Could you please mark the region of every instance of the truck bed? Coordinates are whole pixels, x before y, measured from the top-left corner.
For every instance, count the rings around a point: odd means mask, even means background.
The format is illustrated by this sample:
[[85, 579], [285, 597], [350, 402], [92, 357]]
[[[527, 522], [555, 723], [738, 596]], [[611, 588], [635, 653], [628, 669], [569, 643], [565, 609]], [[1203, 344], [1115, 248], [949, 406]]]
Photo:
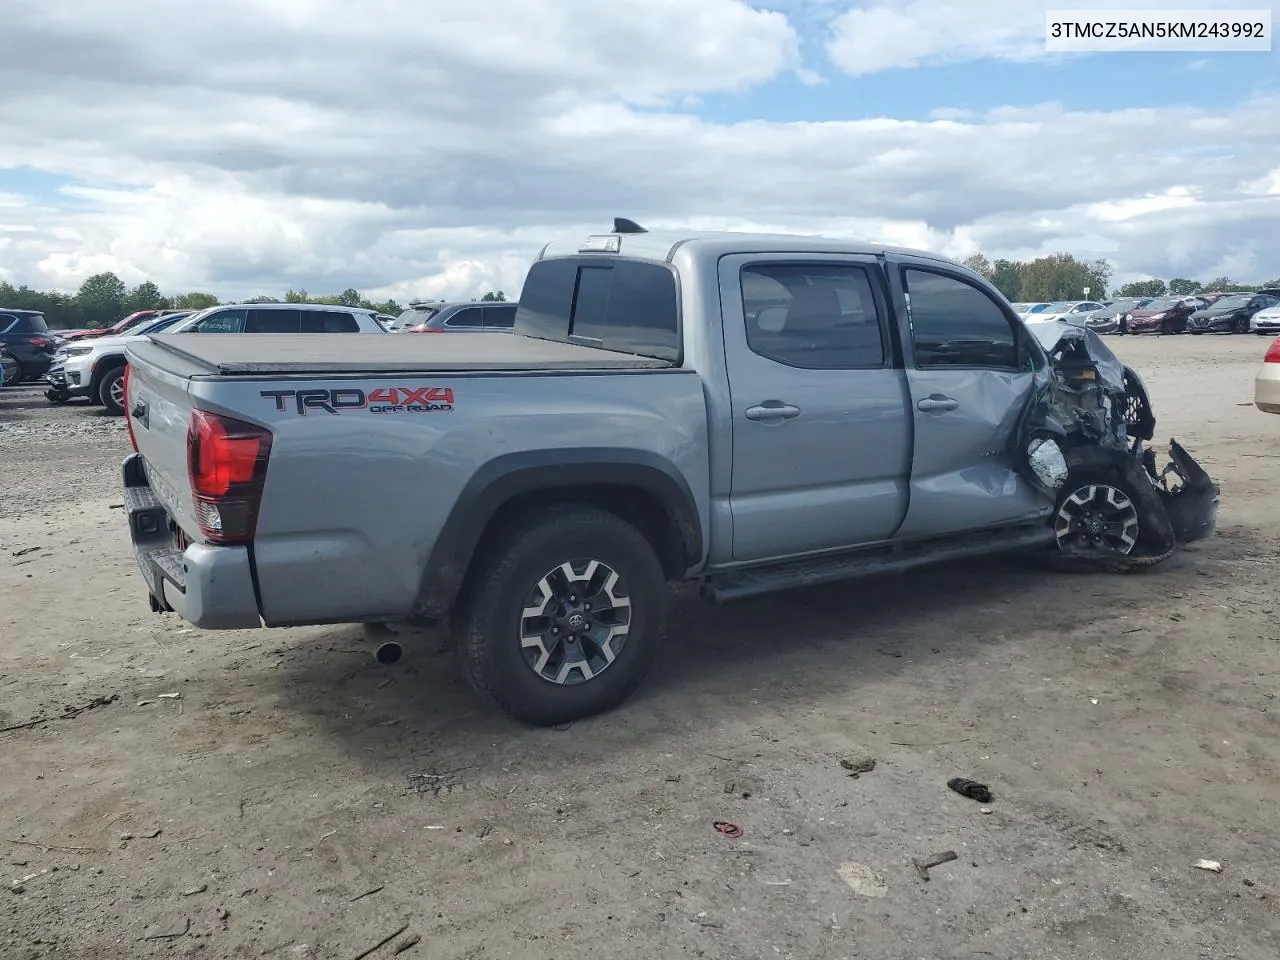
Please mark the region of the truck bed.
[[[383, 336], [368, 334], [189, 334], [155, 335], [149, 339], [162, 350], [195, 366], [190, 375], [296, 376], [314, 374], [494, 372], [664, 369], [672, 366], [671, 362], [587, 346], [502, 333], [390, 334]], [[155, 349], [139, 343], [131, 351], [143, 355]]]

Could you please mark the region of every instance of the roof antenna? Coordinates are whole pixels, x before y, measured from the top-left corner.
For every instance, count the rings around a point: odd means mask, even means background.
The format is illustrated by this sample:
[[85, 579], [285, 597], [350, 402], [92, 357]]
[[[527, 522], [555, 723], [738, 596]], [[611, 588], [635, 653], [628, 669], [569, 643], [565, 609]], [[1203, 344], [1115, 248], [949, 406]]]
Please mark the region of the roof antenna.
[[625, 218], [614, 218], [613, 234], [630, 234], [647, 233], [648, 231], [632, 220]]

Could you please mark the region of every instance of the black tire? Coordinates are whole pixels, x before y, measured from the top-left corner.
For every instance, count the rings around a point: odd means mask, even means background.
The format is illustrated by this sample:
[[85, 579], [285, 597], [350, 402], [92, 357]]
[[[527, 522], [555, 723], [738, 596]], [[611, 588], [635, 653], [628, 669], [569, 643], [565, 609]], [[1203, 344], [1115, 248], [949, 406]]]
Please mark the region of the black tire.
[[107, 412], [113, 415], [123, 415], [124, 409], [122, 399], [123, 381], [125, 370], [124, 365], [107, 371], [103, 376], [99, 384], [97, 395], [99, 402], [106, 408]]
[[[587, 507], [564, 507], [544, 511], [510, 527], [503, 535], [486, 545], [467, 581], [454, 618], [454, 632], [464, 672], [472, 686], [515, 719], [542, 726], [577, 720], [613, 708], [629, 697], [642, 681], [657, 656], [665, 628], [668, 594], [662, 567], [650, 542], [635, 528], [611, 513]], [[595, 561], [617, 573], [628, 600], [628, 628], [624, 642], [612, 660], [588, 678], [579, 670], [578, 682], [568, 683], [545, 678], [528, 659], [523, 641], [527, 623], [541, 617], [521, 617], [530, 598], [547, 595], [541, 588], [563, 563]], [[545, 646], [527, 655], [548, 666], [541, 656]], [[570, 651], [562, 638], [557, 650]], [[582, 654], [588, 649], [584, 644], [573, 651]]]
[[1091, 485], [1110, 486], [1121, 492], [1136, 506], [1138, 513], [1137, 543], [1129, 555], [1111, 554], [1102, 551], [1095, 557], [1064, 552], [1055, 545], [1028, 555], [1039, 567], [1060, 573], [1095, 573], [1099, 572], [1128, 573], [1147, 570], [1166, 560], [1174, 551], [1162, 540], [1172, 540], [1167, 530], [1163, 538], [1156, 526], [1157, 517], [1164, 511], [1153, 487], [1142, 488], [1134, 484], [1112, 460], [1106, 450], [1085, 447], [1067, 451], [1068, 475], [1055, 501], [1053, 523], [1066, 501], [1078, 490]]
[[70, 396], [64, 392], [49, 389], [45, 391], [45, 397], [51, 403], [57, 405], [63, 405], [69, 402]]

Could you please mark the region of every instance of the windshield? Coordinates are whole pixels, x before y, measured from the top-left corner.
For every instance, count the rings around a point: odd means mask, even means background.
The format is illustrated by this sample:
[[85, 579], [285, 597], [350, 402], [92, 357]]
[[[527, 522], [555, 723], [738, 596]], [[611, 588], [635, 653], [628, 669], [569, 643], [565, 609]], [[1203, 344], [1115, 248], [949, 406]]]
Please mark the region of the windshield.
[[139, 326], [127, 332], [132, 336], [140, 336], [163, 331], [190, 315], [183, 313], [170, 315]]
[[1180, 301], [1176, 299], [1166, 298], [1160, 298], [1150, 302], [1142, 309], [1151, 310], [1168, 310], [1177, 306]]
[[1032, 313], [1039, 313], [1044, 312], [1057, 305], [1048, 303], [1047, 303], [1042, 303], [1032, 306], [1029, 312]]
[[1231, 296], [1219, 300], [1212, 304], [1213, 308], [1217, 309], [1221, 308], [1230, 309], [1234, 309], [1247, 306], [1251, 300], [1251, 296]]
[[1135, 298], [1116, 301], [1110, 305], [1109, 309], [1114, 312], [1120, 312], [1139, 309], [1151, 302], [1145, 298]]

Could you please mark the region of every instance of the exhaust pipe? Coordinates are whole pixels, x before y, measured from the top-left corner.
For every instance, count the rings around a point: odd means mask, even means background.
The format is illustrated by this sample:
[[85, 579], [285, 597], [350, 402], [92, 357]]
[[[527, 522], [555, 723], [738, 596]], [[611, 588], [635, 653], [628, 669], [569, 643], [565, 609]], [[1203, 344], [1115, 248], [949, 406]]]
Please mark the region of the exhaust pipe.
[[388, 665], [398, 662], [402, 656], [402, 648], [395, 635], [385, 624], [378, 623], [364, 624], [365, 638], [366, 642], [373, 648], [375, 659], [379, 664]]

